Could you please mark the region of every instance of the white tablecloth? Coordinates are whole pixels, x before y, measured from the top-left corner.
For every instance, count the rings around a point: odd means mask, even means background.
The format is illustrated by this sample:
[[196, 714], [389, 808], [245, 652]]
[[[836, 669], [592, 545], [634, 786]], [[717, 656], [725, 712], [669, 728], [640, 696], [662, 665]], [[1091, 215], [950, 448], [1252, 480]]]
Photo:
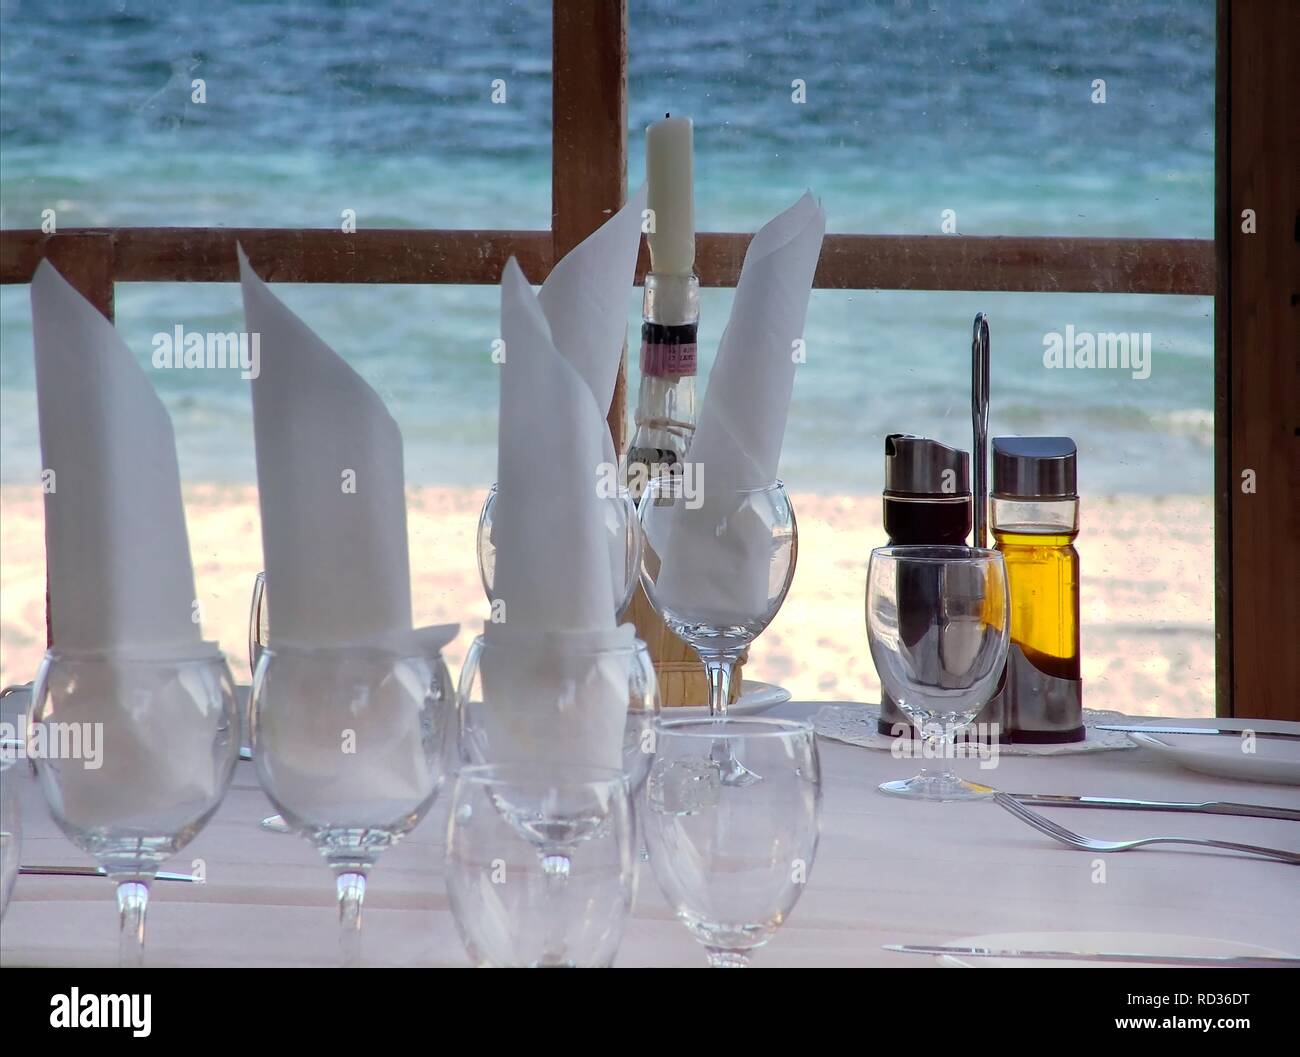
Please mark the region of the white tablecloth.
[[[881, 944], [949, 942], [971, 934], [1036, 930], [1127, 930], [1190, 935], [1252, 943], [1300, 954], [1300, 870], [1283, 864], [1195, 849], [1149, 849], [1105, 857], [1105, 883], [1097, 883], [1093, 855], [1057, 845], [989, 802], [934, 804], [898, 801], [875, 792], [878, 782], [914, 773], [913, 763], [876, 751], [820, 740], [824, 788], [820, 846], [805, 894], [773, 941], [754, 956], [754, 966], [872, 966], [933, 964], [932, 959], [885, 953]], [[215, 819], [166, 869], [190, 871], [193, 859], [205, 860], [207, 884], [156, 883], [149, 911], [147, 965], [335, 965], [338, 953], [332, 877], [316, 852], [301, 838], [263, 832], [256, 822], [271, 811], [249, 764], [240, 764], [229, 794]], [[364, 922], [364, 957], [367, 964], [404, 966], [468, 964], [448, 908], [441, 866], [446, 815], [440, 803], [405, 843], [384, 855], [371, 876]], [[1139, 749], [1055, 758], [1004, 757], [994, 772], [959, 762], [975, 778], [1015, 792], [1068, 793], [1187, 800], [1221, 799], [1297, 807], [1298, 788], [1230, 782], [1189, 773]], [[0, 965], [114, 965], [116, 956], [116, 912], [111, 884], [103, 878], [20, 877], [0, 934]], [[1300, 850], [1300, 822], [1249, 818], [1053, 809], [1048, 812], [1069, 827], [1093, 836], [1118, 838], [1158, 834], [1206, 836]], [[704, 953], [671, 915], [644, 863], [639, 893], [616, 964], [628, 966], [701, 966]], [[26, 765], [23, 766], [24, 864], [88, 863], [55, 827]], [[769, 714], [812, 717], [819, 703], [790, 703]]]

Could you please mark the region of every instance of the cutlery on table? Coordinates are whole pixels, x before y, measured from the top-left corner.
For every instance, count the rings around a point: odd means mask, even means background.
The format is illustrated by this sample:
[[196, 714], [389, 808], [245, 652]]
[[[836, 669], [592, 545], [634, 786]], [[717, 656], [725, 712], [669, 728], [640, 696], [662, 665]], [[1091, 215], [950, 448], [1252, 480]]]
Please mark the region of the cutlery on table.
[[1152, 844], [1180, 844], [1209, 847], [1255, 855], [1294, 865], [1300, 865], [1300, 853], [1245, 844], [1210, 839], [1179, 837], [1152, 837], [1121, 841], [1104, 841], [1080, 835], [1039, 814], [1007, 794], [998, 792], [993, 798], [997, 804], [1033, 827], [1060, 842], [1077, 849], [1095, 852], [1121, 852]]
[[1148, 954], [1128, 952], [1085, 952], [997, 949], [955, 946], [910, 944], [886, 944], [883, 949], [900, 953], [942, 955], [961, 957], [1082, 961], [1139, 964], [1164, 964], [1182, 966], [1227, 967], [1300, 967], [1300, 958], [1279, 956], [1206, 955]]
[[1009, 793], [1017, 802], [1039, 806], [1051, 806], [1162, 811], [1242, 816], [1300, 821], [1300, 810], [1275, 806], [1213, 801], [1194, 802], [1164, 801], [1106, 797], [1051, 794]]
[[[73, 866], [19, 865], [19, 875], [86, 877], [106, 877], [104, 868], [91, 866]], [[154, 880], [193, 883], [201, 883], [191, 874], [159, 872], [154, 875]]]
[[1156, 735], [1213, 735], [1230, 736], [1239, 738], [1247, 734], [1260, 738], [1274, 738], [1300, 740], [1300, 733], [1251, 729], [1232, 729], [1215, 727], [1181, 726], [1129, 724], [1098, 724], [1094, 729], [1126, 733], [1138, 733]]

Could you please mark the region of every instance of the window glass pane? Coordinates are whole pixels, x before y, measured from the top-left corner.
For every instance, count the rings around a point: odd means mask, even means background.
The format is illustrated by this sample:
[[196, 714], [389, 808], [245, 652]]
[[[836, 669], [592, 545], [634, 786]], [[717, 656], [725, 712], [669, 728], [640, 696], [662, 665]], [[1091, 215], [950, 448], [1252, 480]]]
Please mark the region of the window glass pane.
[[746, 0], [726, 5], [725, 17], [712, 5], [647, 0], [629, 5], [631, 172], [641, 179], [645, 124], [671, 110], [695, 118], [697, 129], [697, 219], [701, 230], [750, 231], [810, 186], [823, 200], [834, 232], [941, 234], [944, 210], [953, 210], [957, 233], [1210, 237], [1213, 231], [1215, 0], [967, 0], [955, 4], [914, 0]]
[[3, 151], [1, 224], [5, 227], [36, 228], [45, 208], [56, 208], [59, 226], [233, 226], [336, 227], [345, 209], [355, 210], [358, 227], [550, 227], [550, 5], [511, 0], [483, 4], [333, 3], [317, 0], [232, 6], [192, 0], [161, 4], [132, 0], [112, 5], [76, 0], [64, 3], [4, 3], [0, 8], [0, 123]]

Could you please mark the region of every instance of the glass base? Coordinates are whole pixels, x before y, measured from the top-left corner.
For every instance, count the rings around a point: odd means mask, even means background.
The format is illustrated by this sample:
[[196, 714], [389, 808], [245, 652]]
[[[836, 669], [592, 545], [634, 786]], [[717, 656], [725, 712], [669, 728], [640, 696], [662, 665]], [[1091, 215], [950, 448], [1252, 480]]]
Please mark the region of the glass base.
[[878, 788], [882, 793], [903, 798], [941, 802], [989, 799], [995, 794], [995, 789], [963, 780], [950, 772], [936, 773], [924, 772], [910, 779], [882, 783]]

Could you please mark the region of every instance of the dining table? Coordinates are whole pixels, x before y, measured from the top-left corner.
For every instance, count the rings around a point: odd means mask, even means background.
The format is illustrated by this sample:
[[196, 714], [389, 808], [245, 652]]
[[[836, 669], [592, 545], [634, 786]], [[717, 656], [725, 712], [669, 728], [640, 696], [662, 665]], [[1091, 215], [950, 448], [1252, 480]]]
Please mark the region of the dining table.
[[[754, 967], [894, 967], [938, 965], [936, 957], [888, 952], [887, 944], [951, 944], [976, 935], [1067, 931], [1171, 935], [1250, 944], [1300, 956], [1300, 871], [1284, 863], [1203, 848], [1156, 847], [1103, 855], [1060, 845], [988, 800], [946, 803], [900, 800], [878, 792], [880, 782], [914, 774], [915, 760], [819, 737], [822, 789], [819, 845], [802, 896], [773, 938], [751, 959]], [[224, 803], [195, 839], [162, 868], [203, 875], [202, 883], [156, 881], [151, 889], [146, 966], [331, 966], [340, 964], [334, 882], [319, 854], [299, 836], [266, 831], [258, 822], [273, 811], [249, 762], [240, 762]], [[447, 797], [441, 795], [423, 821], [400, 845], [384, 853], [369, 878], [361, 948], [364, 965], [454, 967], [470, 964], [449, 907], [443, 869]], [[1186, 770], [1144, 747], [1070, 755], [1001, 757], [991, 771], [957, 760], [957, 772], [1008, 791], [1190, 801], [1222, 800], [1300, 808], [1300, 787], [1228, 780]], [[118, 955], [114, 887], [103, 877], [22, 875], [0, 929], [0, 965], [113, 966]], [[1115, 839], [1155, 835], [1208, 837], [1300, 851], [1300, 822], [1282, 819], [1145, 811], [1040, 808], [1057, 821], [1092, 837]], [[673, 916], [653, 879], [651, 863], [641, 862], [635, 898], [615, 964], [622, 967], [703, 967], [704, 951]], [[46, 807], [31, 766], [20, 767], [23, 864], [92, 865], [59, 831]], [[825, 702], [788, 702], [769, 709], [771, 716], [811, 719]], [[1269, 728], [1300, 733], [1300, 723], [1275, 723]], [[1212, 724], [1213, 720], [1176, 719], [1179, 726]]]

